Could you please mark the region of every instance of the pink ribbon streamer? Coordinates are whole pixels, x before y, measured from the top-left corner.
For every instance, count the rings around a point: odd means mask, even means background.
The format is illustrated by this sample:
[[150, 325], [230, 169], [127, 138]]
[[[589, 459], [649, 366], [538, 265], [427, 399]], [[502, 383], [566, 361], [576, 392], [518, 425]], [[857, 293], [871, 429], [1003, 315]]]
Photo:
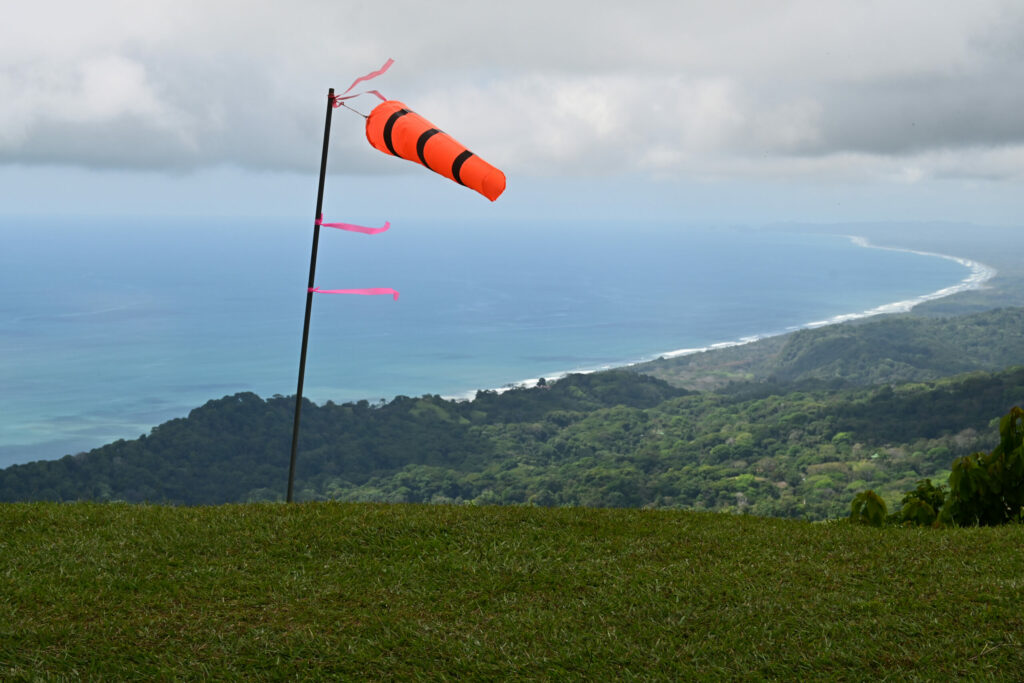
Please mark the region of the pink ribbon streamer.
[[363, 94], [373, 94], [381, 100], [386, 102], [386, 98], [378, 90], [369, 90], [352, 95], [347, 95], [355, 86], [361, 82], [375, 78], [388, 70], [395, 61], [389, 57], [381, 68], [358, 78], [342, 93], [333, 97], [332, 105], [336, 108], [342, 106], [343, 101], [357, 97]]
[[337, 289], [327, 290], [316, 287], [307, 289], [310, 292], [328, 294], [345, 294], [368, 295], [392, 295], [395, 302], [399, 297], [399, 292], [390, 288], [372, 288], [350, 289]]
[[323, 227], [327, 227], [366, 234], [371, 235], [382, 233], [390, 228], [390, 222], [386, 221], [383, 227], [377, 228], [373, 228], [347, 223], [323, 223], [321, 218], [315, 220], [315, 225]]
[[380, 69], [377, 70], [358, 78], [341, 94], [344, 95], [353, 89], [358, 83], [375, 78], [388, 70], [394, 62], [394, 59], [389, 58]]

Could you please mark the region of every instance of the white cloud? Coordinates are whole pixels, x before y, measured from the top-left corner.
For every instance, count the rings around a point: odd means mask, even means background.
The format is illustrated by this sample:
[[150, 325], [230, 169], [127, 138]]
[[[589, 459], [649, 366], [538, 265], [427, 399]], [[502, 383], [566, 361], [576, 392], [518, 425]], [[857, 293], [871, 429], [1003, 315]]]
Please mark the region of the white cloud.
[[56, 96], [55, 102], [66, 106], [55, 107], [52, 111], [73, 122], [109, 121], [124, 116], [135, 116], [165, 119], [167, 114], [147, 79], [145, 67], [137, 61], [118, 56], [92, 58], [81, 65], [79, 83]]
[[[433, 5], [407, 0], [386, 3], [301, 1], [285, 5], [220, 1], [97, 2], [21, 3], [0, 31], [0, 163], [60, 163], [123, 168], [188, 169], [226, 164], [264, 170], [311, 170], [317, 162], [326, 86], [342, 87], [391, 56], [397, 65], [374, 85], [422, 113], [497, 165], [528, 175], [602, 175], [647, 172], [697, 178], [764, 177], [779, 173], [846, 178], [1019, 177], [1017, 151], [1023, 143], [1024, 7], [1014, 0], [907, 0], [903, 2], [817, 0], [697, 2], [524, 1], [497, 5], [464, 1]], [[401, 167], [367, 152], [357, 118], [338, 111], [334, 167], [354, 172], [387, 172]]]

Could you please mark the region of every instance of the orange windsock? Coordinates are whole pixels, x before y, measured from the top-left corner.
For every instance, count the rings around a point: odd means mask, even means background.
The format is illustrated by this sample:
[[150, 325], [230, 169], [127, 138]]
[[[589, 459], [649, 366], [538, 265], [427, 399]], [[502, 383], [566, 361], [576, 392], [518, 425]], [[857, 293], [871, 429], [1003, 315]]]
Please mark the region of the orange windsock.
[[366, 122], [366, 136], [371, 145], [380, 151], [421, 164], [431, 170], [480, 193], [492, 201], [496, 200], [506, 188], [506, 179], [502, 172], [468, 150], [461, 144], [400, 102], [391, 100], [378, 105], [369, 115]]

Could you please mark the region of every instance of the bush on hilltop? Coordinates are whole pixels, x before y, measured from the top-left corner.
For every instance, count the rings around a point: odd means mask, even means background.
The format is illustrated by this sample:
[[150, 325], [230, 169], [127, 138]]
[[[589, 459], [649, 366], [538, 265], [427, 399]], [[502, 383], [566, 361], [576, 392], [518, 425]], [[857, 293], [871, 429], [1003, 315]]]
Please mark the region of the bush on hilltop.
[[[892, 523], [926, 526], [992, 526], [1024, 521], [1024, 410], [1015, 406], [999, 421], [1000, 442], [991, 452], [977, 452], [955, 459], [951, 466], [948, 494], [944, 486], [935, 487], [929, 479], [919, 481], [917, 487], [904, 495], [900, 510], [886, 520]], [[872, 490], [866, 490], [857, 495], [851, 503], [850, 520], [880, 527], [885, 521], [885, 504]]]

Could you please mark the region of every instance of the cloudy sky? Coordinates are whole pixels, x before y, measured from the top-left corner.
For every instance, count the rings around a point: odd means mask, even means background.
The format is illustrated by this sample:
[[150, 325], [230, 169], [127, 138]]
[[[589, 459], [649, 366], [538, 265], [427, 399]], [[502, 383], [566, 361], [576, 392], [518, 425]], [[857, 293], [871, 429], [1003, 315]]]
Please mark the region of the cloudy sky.
[[[327, 87], [344, 88], [391, 57], [396, 64], [372, 86], [423, 114], [507, 174], [509, 190], [495, 205], [434, 175], [370, 149], [362, 133], [362, 118], [343, 110], [335, 111], [328, 192], [332, 201], [363, 217], [384, 202], [394, 215], [523, 217], [533, 215], [614, 219], [646, 216], [692, 222], [739, 222], [885, 220], [957, 220], [1012, 225], [1024, 223], [1024, 4], [1017, 0], [868, 0], [688, 1], [519, 0], [515, 2], [298, 0], [287, 3], [218, 0], [40, 1], [7, 8], [0, 32], [0, 214], [113, 214], [311, 215]], [[366, 96], [353, 105], [366, 113], [376, 101]]]

